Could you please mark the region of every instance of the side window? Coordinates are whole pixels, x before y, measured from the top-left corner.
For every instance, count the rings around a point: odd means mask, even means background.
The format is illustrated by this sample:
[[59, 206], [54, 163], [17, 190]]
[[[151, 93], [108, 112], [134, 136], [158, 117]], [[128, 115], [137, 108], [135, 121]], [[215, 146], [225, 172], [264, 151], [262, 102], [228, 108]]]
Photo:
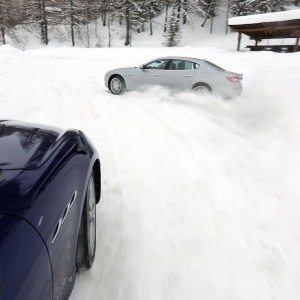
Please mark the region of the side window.
[[194, 69], [194, 65], [195, 63], [189, 61], [181, 60], [172, 60], [172, 61], [169, 67], [170, 70], [192, 70]]
[[145, 69], [165, 69], [166, 65], [168, 61], [169, 60], [156, 60], [152, 62], [151, 62], [144, 66]]

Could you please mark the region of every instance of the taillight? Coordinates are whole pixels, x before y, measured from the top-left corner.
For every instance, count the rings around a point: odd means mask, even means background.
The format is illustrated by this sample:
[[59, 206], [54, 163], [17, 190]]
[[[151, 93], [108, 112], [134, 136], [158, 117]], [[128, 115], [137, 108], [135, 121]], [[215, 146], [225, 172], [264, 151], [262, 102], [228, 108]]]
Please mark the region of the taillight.
[[241, 79], [237, 76], [226, 76], [227, 80], [229, 80], [231, 82], [237, 82]]

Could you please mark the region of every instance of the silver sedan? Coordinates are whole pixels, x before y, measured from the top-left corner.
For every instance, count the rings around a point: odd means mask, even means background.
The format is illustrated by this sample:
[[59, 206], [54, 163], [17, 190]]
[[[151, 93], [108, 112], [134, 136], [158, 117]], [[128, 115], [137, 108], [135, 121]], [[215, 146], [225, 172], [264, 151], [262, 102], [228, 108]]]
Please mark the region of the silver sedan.
[[227, 71], [220, 67], [208, 61], [194, 58], [182, 57], [163, 57], [151, 61], [139, 67], [125, 68], [114, 69], [105, 74], [105, 85], [114, 95], [119, 95], [127, 91], [139, 89], [150, 85], [159, 85], [167, 87], [174, 90], [180, 90], [193, 91], [200, 94], [212, 93], [221, 95], [225, 98], [229, 98], [240, 95], [243, 89], [242, 84], [243, 75], [236, 73]]

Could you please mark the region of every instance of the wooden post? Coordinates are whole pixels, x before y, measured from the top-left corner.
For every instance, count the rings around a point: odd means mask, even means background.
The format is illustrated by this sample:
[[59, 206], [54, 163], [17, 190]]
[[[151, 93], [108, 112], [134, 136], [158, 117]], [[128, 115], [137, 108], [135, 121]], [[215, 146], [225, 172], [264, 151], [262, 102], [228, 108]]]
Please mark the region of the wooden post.
[[240, 51], [241, 41], [242, 37], [242, 33], [240, 32], [239, 31], [238, 38], [238, 42], [237, 51]]
[[299, 35], [296, 39], [296, 42], [294, 48], [294, 52], [297, 52], [299, 47], [299, 37], [300, 39]]

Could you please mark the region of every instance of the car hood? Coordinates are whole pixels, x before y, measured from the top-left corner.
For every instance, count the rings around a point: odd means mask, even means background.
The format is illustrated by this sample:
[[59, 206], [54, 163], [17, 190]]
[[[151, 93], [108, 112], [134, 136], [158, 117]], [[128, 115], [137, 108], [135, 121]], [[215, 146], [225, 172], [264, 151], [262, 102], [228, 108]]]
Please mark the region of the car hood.
[[106, 73], [106, 75], [110, 75], [116, 73], [122, 72], [131, 71], [136, 68], [132, 67], [127, 67], [125, 68], [119, 68], [111, 70], [110, 71]]
[[51, 155], [59, 145], [63, 138], [63, 134], [64, 132], [57, 128], [50, 127], [34, 124], [30, 124], [13, 121], [0, 121], [0, 174], [2, 169], [3, 170], [33, 169], [37, 168], [43, 164]]

